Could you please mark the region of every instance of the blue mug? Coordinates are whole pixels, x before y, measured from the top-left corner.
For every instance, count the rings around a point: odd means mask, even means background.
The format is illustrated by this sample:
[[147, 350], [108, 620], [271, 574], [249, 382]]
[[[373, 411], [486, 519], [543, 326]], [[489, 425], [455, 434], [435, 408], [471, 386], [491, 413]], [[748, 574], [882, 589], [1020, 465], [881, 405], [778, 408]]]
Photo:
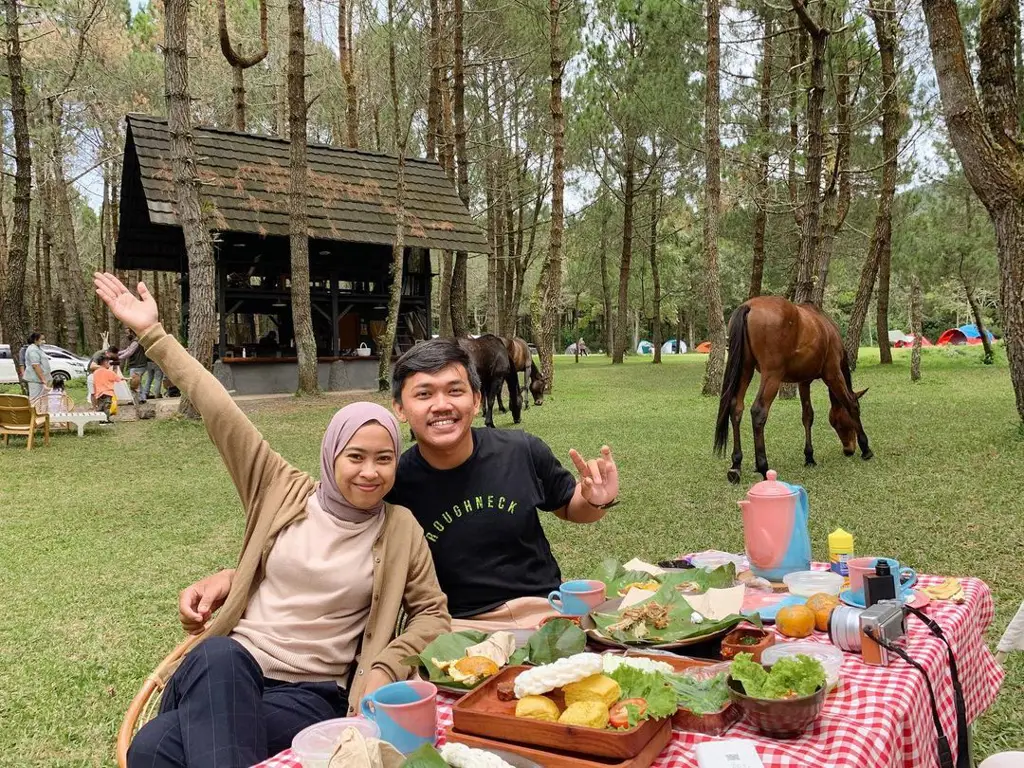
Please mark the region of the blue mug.
[[559, 590], [552, 591], [548, 597], [548, 602], [555, 611], [564, 616], [586, 616], [605, 600], [605, 585], [602, 581], [590, 580], [576, 580], [563, 583]]
[[892, 558], [861, 557], [852, 559], [847, 562], [850, 581], [850, 589], [853, 597], [860, 602], [864, 602], [864, 595], [863, 580], [865, 575], [874, 574], [876, 565], [880, 561], [888, 562], [893, 578], [895, 594], [897, 598], [908, 596], [912, 593], [912, 588], [917, 582], [917, 574], [913, 568], [901, 567], [898, 561]]
[[409, 754], [424, 744], [434, 744], [436, 740], [436, 709], [437, 687], [428, 681], [411, 680], [388, 684], [362, 698], [360, 706], [361, 714], [378, 725], [382, 740], [392, 744], [400, 753]]

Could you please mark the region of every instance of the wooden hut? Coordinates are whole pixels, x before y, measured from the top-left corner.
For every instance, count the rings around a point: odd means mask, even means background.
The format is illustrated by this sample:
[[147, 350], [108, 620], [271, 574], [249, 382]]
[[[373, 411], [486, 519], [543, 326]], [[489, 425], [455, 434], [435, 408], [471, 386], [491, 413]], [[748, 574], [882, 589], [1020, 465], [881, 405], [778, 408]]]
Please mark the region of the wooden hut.
[[[193, 130], [203, 214], [214, 240], [219, 327], [216, 370], [225, 385], [241, 394], [294, 391], [297, 381], [292, 325], [288, 201], [289, 177], [289, 141], [211, 128]], [[379, 337], [383, 335], [390, 284], [391, 252], [396, 231], [395, 206], [398, 161], [395, 156], [310, 143], [308, 154], [308, 221], [311, 305], [323, 389], [375, 387]], [[183, 337], [187, 321], [189, 295], [187, 258], [182, 231], [176, 217], [168, 124], [164, 119], [134, 114], [128, 116], [120, 201], [120, 220], [115, 262], [117, 269], [170, 271], [180, 274]], [[398, 337], [392, 355], [431, 335], [431, 248], [486, 253], [486, 237], [473, 221], [441, 167], [436, 162], [408, 159], [404, 275]]]

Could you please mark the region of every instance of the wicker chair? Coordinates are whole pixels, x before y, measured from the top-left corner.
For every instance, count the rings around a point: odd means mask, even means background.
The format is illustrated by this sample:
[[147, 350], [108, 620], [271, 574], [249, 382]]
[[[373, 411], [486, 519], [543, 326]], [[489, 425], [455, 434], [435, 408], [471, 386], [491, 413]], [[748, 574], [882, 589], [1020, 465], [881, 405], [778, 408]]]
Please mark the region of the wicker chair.
[[116, 744], [116, 755], [119, 768], [127, 768], [127, 756], [129, 745], [141, 727], [155, 717], [158, 711], [162, 693], [170, 676], [177, 667], [181, 659], [201, 638], [197, 635], [190, 635], [169, 654], [146, 679], [129, 706], [118, 732]]
[[27, 449], [31, 450], [34, 444], [35, 432], [41, 428], [44, 432], [44, 444], [48, 446], [50, 442], [50, 420], [48, 414], [38, 414], [28, 397], [21, 395], [10, 395], [0, 394], [0, 431], [6, 447], [10, 435], [27, 436]]

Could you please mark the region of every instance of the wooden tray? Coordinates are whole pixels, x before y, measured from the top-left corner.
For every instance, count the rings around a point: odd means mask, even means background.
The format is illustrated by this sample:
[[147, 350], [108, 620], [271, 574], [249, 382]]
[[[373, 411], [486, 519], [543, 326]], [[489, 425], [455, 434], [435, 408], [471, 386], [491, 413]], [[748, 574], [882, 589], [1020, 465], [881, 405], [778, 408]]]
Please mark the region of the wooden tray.
[[[530, 667], [518, 666], [504, 669], [453, 705], [453, 725], [461, 734], [479, 736], [496, 740], [556, 749], [571, 743], [580, 754], [612, 758], [632, 758], [640, 755], [666, 722], [647, 719], [630, 730], [598, 729], [515, 717], [516, 701], [503, 702], [497, 698], [497, 685], [503, 682], [512, 682], [519, 673]], [[549, 696], [564, 710], [560, 692], [551, 692]]]
[[649, 768], [671, 740], [672, 731], [668, 722], [661, 721], [661, 726], [640, 753], [633, 757], [622, 759], [579, 755], [559, 750], [549, 750], [461, 733], [452, 727], [446, 731], [446, 740], [465, 744], [471, 747], [492, 749], [512, 753], [528, 759], [545, 768]]

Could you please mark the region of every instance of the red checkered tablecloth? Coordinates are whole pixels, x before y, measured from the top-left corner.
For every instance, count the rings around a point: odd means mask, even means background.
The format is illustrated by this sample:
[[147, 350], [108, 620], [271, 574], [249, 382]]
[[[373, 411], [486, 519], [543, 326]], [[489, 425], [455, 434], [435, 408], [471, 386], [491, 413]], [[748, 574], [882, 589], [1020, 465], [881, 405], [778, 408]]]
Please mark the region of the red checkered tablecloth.
[[[897, 658], [887, 667], [866, 666], [858, 656], [847, 654], [838, 688], [829, 695], [819, 719], [800, 738], [789, 740], [765, 739], [741, 720], [721, 738], [753, 739], [765, 768], [906, 768], [937, 765], [936, 740], [926, 685], [919, 672]], [[995, 616], [990, 589], [983, 581], [968, 577], [962, 580], [966, 602], [960, 605], [945, 601], [933, 601], [925, 611], [940, 624], [955, 652], [970, 722], [994, 702], [1004, 675], [984, 641], [984, 632]], [[945, 646], [915, 618], [908, 619], [907, 651], [927, 670], [934, 686], [943, 723], [955, 755], [956, 743], [955, 711]], [[713, 738], [676, 730], [671, 741], [653, 765], [657, 768], [696, 768], [694, 745]], [[454, 697], [441, 694], [438, 706], [438, 730], [440, 736], [451, 723]], [[301, 768], [301, 764], [289, 750], [261, 763], [259, 768]], [[920, 585], [938, 584], [942, 578], [921, 575]], [[827, 643], [827, 635], [816, 634], [813, 639]]]

